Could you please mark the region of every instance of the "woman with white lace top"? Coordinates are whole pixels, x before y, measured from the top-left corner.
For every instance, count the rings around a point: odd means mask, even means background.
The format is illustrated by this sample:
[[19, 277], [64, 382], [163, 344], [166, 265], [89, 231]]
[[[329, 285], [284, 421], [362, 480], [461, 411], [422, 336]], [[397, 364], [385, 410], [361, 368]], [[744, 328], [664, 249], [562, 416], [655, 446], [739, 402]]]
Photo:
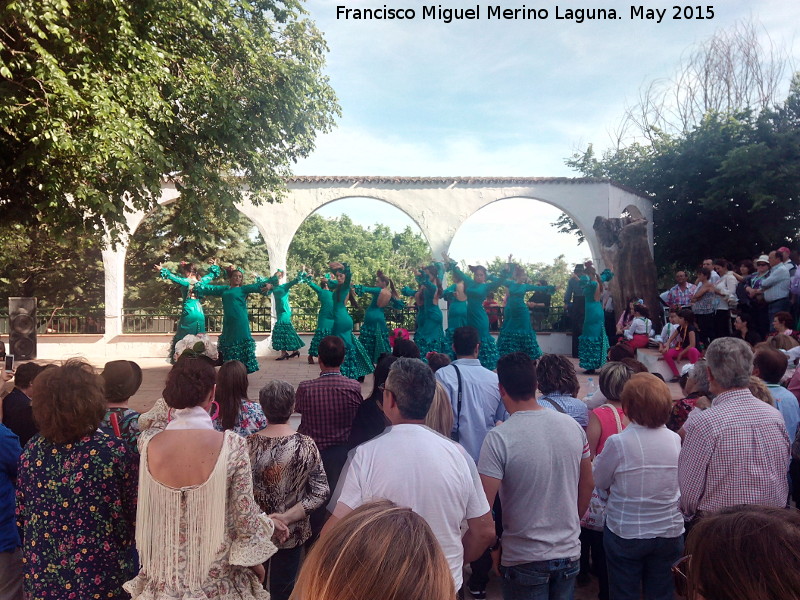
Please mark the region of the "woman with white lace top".
[[124, 586], [134, 600], [186, 600], [200, 598], [211, 600], [266, 600], [270, 597], [261, 584], [264, 578], [263, 562], [277, 551], [271, 539], [277, 531], [281, 538], [287, 534], [286, 525], [270, 519], [261, 512], [253, 497], [251, 466], [245, 439], [230, 430], [223, 433], [214, 430], [208, 410], [214, 397], [215, 373], [213, 366], [205, 357], [182, 355], [168, 375], [163, 397], [153, 410], [139, 419], [144, 430], [139, 440], [141, 458], [136, 533], [136, 542], [141, 564], [140, 574]]

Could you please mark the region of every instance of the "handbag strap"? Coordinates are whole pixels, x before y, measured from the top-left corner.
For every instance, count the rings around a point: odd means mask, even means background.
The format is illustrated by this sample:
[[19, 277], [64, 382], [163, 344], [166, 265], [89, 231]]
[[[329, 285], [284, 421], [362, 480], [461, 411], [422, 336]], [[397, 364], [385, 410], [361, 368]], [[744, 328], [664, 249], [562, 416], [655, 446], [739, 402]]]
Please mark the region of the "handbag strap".
[[456, 429], [456, 437], [459, 437], [460, 427], [460, 417], [462, 406], [462, 377], [459, 369], [454, 363], [453, 366], [455, 370], [457, 375], [458, 384], [457, 399]]
[[544, 396], [539, 399], [548, 403], [554, 407], [557, 411], [563, 414], [566, 414], [565, 410], [557, 403], [548, 397]]
[[605, 407], [611, 410], [613, 415], [615, 419], [617, 429], [617, 433], [620, 433], [623, 429], [620, 417], [618, 412], [616, 408], [612, 405], [608, 403], [604, 403], [601, 407]]

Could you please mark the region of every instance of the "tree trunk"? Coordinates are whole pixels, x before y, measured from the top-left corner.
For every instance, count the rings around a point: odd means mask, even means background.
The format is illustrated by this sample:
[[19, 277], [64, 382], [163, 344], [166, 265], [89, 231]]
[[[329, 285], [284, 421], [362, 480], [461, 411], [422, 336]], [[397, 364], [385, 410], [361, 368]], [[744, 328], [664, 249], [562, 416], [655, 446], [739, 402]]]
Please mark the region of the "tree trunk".
[[613, 265], [614, 278], [610, 284], [615, 310], [615, 318], [619, 318], [631, 297], [642, 299], [649, 310], [654, 329], [659, 332], [663, 323], [663, 313], [661, 301], [658, 295], [656, 270], [647, 235], [647, 220], [643, 218], [624, 217], [611, 219], [598, 216], [593, 226], [600, 244], [600, 251], [605, 265]]

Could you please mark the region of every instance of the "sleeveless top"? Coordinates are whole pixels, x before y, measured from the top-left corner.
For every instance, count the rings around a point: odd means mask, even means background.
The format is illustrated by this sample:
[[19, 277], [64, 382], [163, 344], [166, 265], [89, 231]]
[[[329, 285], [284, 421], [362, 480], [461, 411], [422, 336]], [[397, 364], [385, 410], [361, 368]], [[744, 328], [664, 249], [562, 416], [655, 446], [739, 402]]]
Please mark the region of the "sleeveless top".
[[[616, 420], [611, 409], [607, 406], [602, 406], [593, 410], [593, 412], [600, 422], [601, 428], [601, 434], [597, 444], [596, 455], [600, 453], [604, 447], [605, 442], [609, 437], [618, 433]], [[616, 409], [620, 420], [622, 429], [625, 429], [624, 417], [624, 413], [621, 407]]]

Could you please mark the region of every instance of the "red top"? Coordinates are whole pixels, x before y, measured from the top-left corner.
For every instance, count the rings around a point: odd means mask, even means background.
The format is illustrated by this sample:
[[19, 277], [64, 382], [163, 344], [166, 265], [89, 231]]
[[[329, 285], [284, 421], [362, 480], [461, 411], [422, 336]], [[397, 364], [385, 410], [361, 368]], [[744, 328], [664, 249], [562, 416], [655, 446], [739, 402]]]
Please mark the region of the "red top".
[[624, 417], [624, 413], [621, 407], [616, 409], [618, 413], [621, 425], [621, 429], [618, 430], [617, 424], [613, 414], [612, 409], [608, 406], [604, 405], [597, 408], [592, 411], [599, 420], [601, 427], [601, 433], [595, 454], [600, 454], [604, 446], [606, 441], [609, 437], [618, 433], [625, 428]]
[[316, 379], [302, 382], [297, 386], [295, 410], [301, 414], [301, 422], [298, 428], [298, 432], [311, 437], [315, 442], [320, 450], [333, 446], [347, 444], [353, 420], [360, 404], [363, 400], [361, 394], [361, 387], [358, 382], [335, 372], [327, 372]]

